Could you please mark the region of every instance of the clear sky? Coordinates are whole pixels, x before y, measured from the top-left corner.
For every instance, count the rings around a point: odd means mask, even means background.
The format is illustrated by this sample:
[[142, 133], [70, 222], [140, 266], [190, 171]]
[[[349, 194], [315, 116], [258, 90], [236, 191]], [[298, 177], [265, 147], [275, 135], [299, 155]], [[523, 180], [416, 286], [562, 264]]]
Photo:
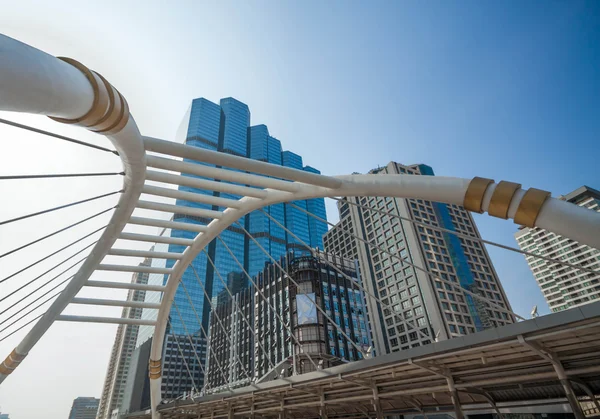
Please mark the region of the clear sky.
[[[393, 160], [406, 164], [425, 163], [433, 167], [437, 175], [468, 177], [478, 176], [513, 181], [551, 191], [557, 197], [585, 184], [600, 189], [597, 161], [600, 148], [600, 3], [595, 1], [493, 2], [468, 1], [304, 2], [65, 1], [58, 3], [24, 0], [2, 4], [0, 31], [53, 54], [74, 57], [106, 76], [126, 97], [143, 134], [172, 139], [191, 98], [203, 96], [215, 102], [230, 95], [250, 105], [253, 124], [265, 123], [286, 148], [304, 156], [304, 162], [330, 175], [363, 172]], [[99, 396], [115, 329], [112, 325], [55, 325], [14, 375], [0, 387], [0, 411], [10, 413], [12, 419], [66, 418], [73, 398], [80, 396]], [[119, 169], [114, 159], [0, 126], [0, 174]], [[15, 185], [1, 184], [0, 221], [19, 214], [120, 188], [118, 179], [69, 183], [67, 192], [55, 192], [50, 181]], [[516, 312], [527, 315], [535, 303], [543, 314], [549, 311], [522, 256], [490, 248], [494, 264]], [[65, 224], [65, 220], [103, 209], [104, 203], [71, 215], [8, 228], [0, 226], [0, 253]], [[477, 215], [476, 220], [484, 238], [513, 246], [516, 226], [510, 222]], [[0, 265], [1, 276], [47, 253], [45, 245]], [[101, 138], [61, 127], [39, 118], [18, 119], [105, 145]], [[2, 359], [19, 341], [22, 333], [0, 343]], [[24, 275], [17, 283], [0, 289], [2, 295], [31, 276]], [[328, 205], [330, 219], [338, 219], [333, 205]], [[43, 160], [50, 153], [54, 157], [49, 164]], [[0, 117], [17, 119], [5, 112]]]

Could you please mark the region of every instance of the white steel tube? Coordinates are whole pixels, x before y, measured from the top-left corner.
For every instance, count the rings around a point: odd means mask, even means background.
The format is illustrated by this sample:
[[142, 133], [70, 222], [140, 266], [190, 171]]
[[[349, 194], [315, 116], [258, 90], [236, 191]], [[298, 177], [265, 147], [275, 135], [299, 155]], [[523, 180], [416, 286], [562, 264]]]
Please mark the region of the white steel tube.
[[325, 176], [277, 165], [271, 164], [223, 153], [171, 142], [149, 137], [144, 137], [144, 142], [147, 150], [163, 154], [193, 159], [200, 162], [204, 162], [226, 167], [235, 168], [241, 170], [275, 177], [333, 189], [340, 187], [343, 182], [339, 179]]
[[181, 253], [167, 252], [145, 251], [141, 250], [119, 249], [112, 248], [107, 254], [109, 255], [131, 257], [155, 258], [158, 259], [179, 259], [183, 256]]
[[189, 246], [193, 244], [194, 240], [190, 239], [177, 238], [175, 237], [157, 236], [141, 234], [131, 233], [120, 233], [118, 236], [119, 239], [137, 241], [143, 241], [147, 242], [160, 243], [180, 245]]
[[82, 116], [91, 108], [94, 97], [92, 86], [83, 74], [77, 69], [69, 64], [21, 42], [0, 34], [0, 62], [2, 63], [0, 73], [0, 109], [4, 111], [24, 112], [72, 119]]
[[239, 208], [239, 201], [231, 199], [212, 196], [213, 195], [200, 194], [191, 192], [181, 191], [176, 189], [164, 188], [155, 186], [145, 185], [142, 193], [156, 196], [160, 196], [189, 201], [203, 203], [220, 206], [226, 208], [228, 207]]
[[117, 318], [86, 316], [64, 315], [60, 315], [55, 319], [58, 321], [80, 322], [89, 323], [97, 323], [118, 324], [137, 325], [141, 325], [154, 326], [155, 324], [154, 320], [139, 319]]
[[[90, 110], [95, 98], [93, 88], [83, 73], [69, 64], [34, 48], [0, 34], [0, 110], [34, 113], [69, 119], [82, 117]], [[87, 258], [71, 281], [15, 349], [16, 353], [22, 356], [27, 355], [89, 278], [113, 244], [131, 216], [141, 192], [145, 179], [146, 164], [144, 148], [141, 137], [133, 117], [129, 116], [127, 123], [121, 131], [107, 137], [119, 152], [125, 174], [123, 188], [118, 204], [107, 227]], [[0, 384], [8, 375], [0, 374]]]
[[261, 189], [242, 186], [221, 182], [171, 174], [149, 170], [147, 172], [147, 179], [153, 181], [192, 187], [200, 190], [217, 191], [243, 196], [249, 196], [261, 198], [265, 198], [267, 196], [267, 192]]
[[243, 185], [250, 185], [265, 188], [271, 188], [291, 192], [298, 192], [301, 188], [303, 184], [280, 180], [239, 171], [228, 170], [220, 168], [203, 165], [159, 157], [153, 156], [148, 156], [148, 166], [156, 168], [190, 174], [237, 183]]
[[125, 283], [106, 281], [90, 281], [92, 280], [86, 282], [85, 286], [94, 287], [104, 288], [119, 289], [125, 289], [147, 291], [154, 291], [163, 292], [166, 288], [163, 286], [146, 284], [130, 283]]
[[111, 264], [101, 264], [97, 266], [97, 270], [102, 271], [130, 272], [135, 273], [148, 273], [165, 274], [169, 274], [173, 271], [169, 268], [166, 268], [147, 266], [117, 265]]
[[207, 227], [202, 225], [187, 223], [164, 220], [157, 219], [153, 219], [141, 217], [131, 217], [129, 220], [129, 224], [143, 225], [148, 226], [152, 226], [162, 228], [167, 228], [181, 230], [198, 232], [198, 233], [207, 231]]
[[211, 218], [220, 218], [223, 212], [211, 210], [206, 209], [182, 206], [139, 200], [137, 206], [138, 208], [164, 212], [176, 213], [183, 214], [200, 217]]
[[140, 301], [124, 301], [104, 299], [84, 298], [78, 297], [72, 299], [72, 304], [91, 305], [111, 306], [122, 307], [140, 308], [153, 309], [159, 309], [161, 304], [157, 303], [151, 303]]

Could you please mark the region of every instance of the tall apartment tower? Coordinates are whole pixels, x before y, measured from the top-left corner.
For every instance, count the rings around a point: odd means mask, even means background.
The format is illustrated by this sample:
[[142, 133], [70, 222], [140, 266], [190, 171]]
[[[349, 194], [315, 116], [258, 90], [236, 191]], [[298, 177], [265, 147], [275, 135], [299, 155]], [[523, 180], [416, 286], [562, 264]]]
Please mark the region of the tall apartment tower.
[[[515, 235], [519, 247], [523, 250], [562, 260], [569, 263], [582, 266], [596, 271], [596, 273], [584, 272], [572, 267], [556, 264], [530, 256], [526, 256], [527, 262], [551, 310], [556, 312], [583, 305], [598, 300], [600, 296], [600, 250], [592, 248], [561, 236], [539, 228], [531, 228], [522, 226]], [[583, 186], [560, 198], [564, 200], [600, 213], [600, 192], [587, 186]]]
[[[460, 290], [465, 289], [486, 297], [507, 310], [511, 308], [485, 247], [479, 241], [460, 238], [452, 234], [428, 228], [427, 225], [443, 228], [476, 238], [481, 238], [470, 213], [462, 207], [417, 199], [378, 197], [353, 197], [338, 202], [340, 222], [324, 235], [325, 251], [359, 261], [362, 279], [366, 289], [385, 304], [380, 304], [372, 297], [367, 296], [367, 306], [376, 354], [394, 352], [430, 343], [434, 340], [441, 340], [472, 333], [491, 327], [514, 322], [513, 316], [492, 307]], [[434, 175], [432, 168], [423, 164], [406, 166], [391, 161], [387, 166], [371, 170], [372, 175], [383, 174]], [[383, 252], [343, 232], [348, 231], [364, 240], [375, 244], [389, 253]], [[406, 218], [399, 218], [354, 206], [350, 202]], [[391, 253], [422, 269], [417, 269], [392, 257]], [[419, 225], [407, 220], [423, 223]]]
[[[139, 326], [135, 325], [119, 325], [117, 331], [110, 358], [101, 398], [99, 403], [97, 417], [99, 419], [110, 419], [113, 411], [120, 411], [132, 354], [134, 350], [138, 336]], [[142, 315], [142, 309], [126, 307], [122, 312], [122, 318], [137, 319], [141, 319]], [[130, 290], [127, 296], [127, 301], [133, 301], [144, 302], [146, 291]], [[132, 283], [144, 284], [148, 283], [148, 273], [135, 273], [132, 277]], [[150, 266], [150, 259], [146, 259], [139, 266]]]
[[[209, 260], [204, 252], [200, 253], [180, 278], [184, 285], [178, 288], [174, 298], [174, 306], [170, 316], [169, 334], [165, 343], [163, 394], [168, 398], [177, 397], [183, 393], [203, 387], [204, 378], [200, 364], [205, 362], [206, 342], [209, 326], [210, 303], [224, 288], [223, 284], [232, 273], [238, 275], [244, 272], [231, 255], [230, 250], [250, 276], [258, 273], [270, 259], [253, 241], [249, 240], [241, 227], [245, 228], [271, 256], [277, 259], [291, 250], [300, 253], [307, 251], [266, 215], [257, 211], [244, 217], [221, 234], [222, 241], [214, 240], [207, 246], [206, 251], [215, 266]], [[177, 133], [178, 140], [190, 146], [250, 158], [309, 172], [318, 173], [316, 169], [304, 165], [302, 157], [290, 151], [283, 151], [279, 140], [271, 136], [265, 125], [250, 126], [250, 110], [247, 105], [233, 98], [224, 98], [217, 104], [203, 98], [194, 99]], [[278, 204], [264, 209], [267, 213], [311, 246], [323, 249], [322, 236], [327, 230], [326, 223], [308, 219], [308, 215], [287, 204]], [[295, 203], [322, 218], [326, 218], [324, 199], [312, 199]], [[188, 186], [180, 186], [178, 190], [200, 194], [208, 194], [215, 198], [239, 199], [236, 195], [196, 189]], [[174, 341], [177, 335], [180, 347], [192, 346], [200, 356], [198, 360], [187, 358], [187, 368]], [[205, 225], [212, 220], [178, 213], [173, 216], [174, 221], [200, 225]], [[179, 206], [218, 210], [226, 209], [217, 205], [181, 200], [176, 201]], [[197, 233], [192, 231], [172, 230], [171, 237], [193, 239]], [[182, 246], [169, 245], [168, 252], [182, 252]], [[196, 379], [191, 380], [187, 371], [188, 366]], [[168, 259], [166, 267], [171, 268], [175, 262]], [[205, 164], [189, 160], [185, 160], [192, 163]]]
[[[266, 264], [253, 280], [258, 287], [251, 285], [227, 300], [223, 298], [210, 322], [210, 351], [207, 357], [207, 391], [212, 392], [249, 384], [254, 381], [265, 381], [283, 375], [288, 376], [295, 372], [299, 374], [314, 371], [315, 367], [306, 354], [317, 364], [317, 368], [325, 368], [361, 358], [361, 354], [354, 345], [346, 340], [345, 334], [363, 351], [371, 345], [366, 317], [366, 309], [356, 262], [320, 252], [312, 256], [295, 256], [291, 253], [281, 258], [279, 263], [297, 284], [292, 281], [274, 264]], [[290, 337], [290, 329], [296, 338]], [[323, 312], [335, 323], [330, 322]]]

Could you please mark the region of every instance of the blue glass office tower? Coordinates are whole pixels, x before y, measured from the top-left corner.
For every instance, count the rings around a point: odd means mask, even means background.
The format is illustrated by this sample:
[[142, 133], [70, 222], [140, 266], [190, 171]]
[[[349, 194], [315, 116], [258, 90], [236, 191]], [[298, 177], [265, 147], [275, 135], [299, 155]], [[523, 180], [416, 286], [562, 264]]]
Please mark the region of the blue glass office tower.
[[[194, 345], [204, 364], [206, 334], [209, 329], [210, 302], [223, 290], [228, 277], [233, 274], [239, 275], [242, 271], [220, 240], [215, 240], [205, 249], [215, 264], [215, 270], [204, 253], [199, 254], [181, 278], [186, 288], [180, 286], [176, 293], [170, 317], [169, 334], [165, 343], [163, 389], [164, 397], [176, 397], [195, 388], [201, 388], [204, 378], [199, 366], [191, 353], [183, 363], [174, 336], [183, 336], [177, 340], [180, 346]], [[247, 105], [233, 98], [222, 99], [218, 105], [204, 98], [198, 98], [193, 101], [177, 133], [177, 140], [191, 146], [222, 152], [315, 173], [320, 171], [303, 164], [302, 157], [289, 151], [283, 151], [280, 141], [270, 135], [266, 125], [250, 126], [250, 111]], [[307, 252], [303, 245], [260, 211], [256, 211], [237, 221], [277, 260], [288, 251], [302, 254]], [[323, 249], [322, 235], [327, 231], [327, 224], [312, 217], [288, 204], [278, 204], [264, 209], [267, 213], [312, 247]], [[252, 277], [262, 270], [270, 258], [235, 224], [221, 234], [223, 240]], [[324, 199], [311, 199], [295, 202], [298, 206], [326, 220]], [[178, 190], [233, 199], [240, 198], [231, 194], [200, 190], [181, 185]], [[181, 214], [174, 214], [174, 221], [205, 225], [209, 223], [208, 219]], [[217, 210], [225, 209], [208, 204], [179, 200], [176, 205]], [[173, 229], [171, 237], [194, 238], [195, 233]], [[197, 382], [191, 383], [185, 363], [194, 369], [193, 374]], [[182, 252], [181, 246], [169, 245], [169, 252]], [[171, 267], [175, 261], [169, 260], [167, 266]], [[199, 164], [207, 164], [187, 160]]]

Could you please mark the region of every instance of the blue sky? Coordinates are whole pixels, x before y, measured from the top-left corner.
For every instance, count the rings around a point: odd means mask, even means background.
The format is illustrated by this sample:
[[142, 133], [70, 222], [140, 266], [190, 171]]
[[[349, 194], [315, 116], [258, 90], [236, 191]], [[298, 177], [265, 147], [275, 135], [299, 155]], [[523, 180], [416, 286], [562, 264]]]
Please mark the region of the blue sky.
[[[363, 172], [393, 160], [406, 164], [425, 163], [433, 167], [437, 175], [467, 177], [478, 176], [513, 181], [551, 191], [555, 197], [585, 184], [600, 189], [597, 165], [600, 131], [600, 2], [564, 1], [361, 2], [357, 1], [249, 2], [147, 1], [63, 2], [58, 13], [55, 3], [25, 0], [4, 5], [0, 25], [4, 33], [53, 54], [74, 57], [106, 76], [126, 97], [143, 134], [172, 139], [192, 98], [203, 96], [215, 102], [230, 95], [250, 105], [253, 125], [263, 123], [290, 150], [302, 155], [305, 163], [332, 175]], [[49, 395], [42, 404], [49, 409], [49, 417], [64, 417], [75, 395], [98, 395], [105, 371], [105, 361], [80, 366], [90, 378], [73, 386], [72, 393], [51, 394], [31, 383], [37, 380], [33, 359], [22, 376], [3, 385], [0, 402], [5, 410], [22, 419], [40, 417], [24, 400], [18, 382], [37, 394]], [[522, 256], [490, 248], [495, 265], [515, 311], [527, 315], [535, 303], [544, 314], [548, 308]], [[476, 220], [484, 238], [515, 246], [513, 223], [477, 215]], [[115, 330], [98, 328], [97, 350], [108, 355]], [[50, 334], [39, 345], [49, 345], [63, 338]], [[82, 337], [78, 347], [89, 348], [89, 337]], [[27, 152], [26, 142], [13, 153]]]

